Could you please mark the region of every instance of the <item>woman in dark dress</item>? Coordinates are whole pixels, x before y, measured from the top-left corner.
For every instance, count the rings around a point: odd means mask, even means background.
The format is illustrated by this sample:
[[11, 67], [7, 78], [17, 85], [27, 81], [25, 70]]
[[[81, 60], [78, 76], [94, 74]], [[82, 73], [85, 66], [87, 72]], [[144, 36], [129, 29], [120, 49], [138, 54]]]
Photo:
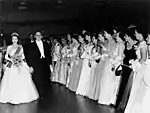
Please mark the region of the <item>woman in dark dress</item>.
[[133, 72], [131, 66], [131, 61], [136, 59], [135, 46], [133, 46], [137, 43], [136, 42], [133, 38], [133, 36], [129, 33], [127, 33], [124, 38], [125, 38], [126, 42], [126, 49], [124, 51], [125, 57], [123, 61], [122, 70], [122, 78], [119, 90], [118, 96], [117, 103], [116, 105], [118, 109], [120, 109], [124, 110], [126, 106], [128, 100], [129, 94], [130, 96], [130, 91], [132, 86]]

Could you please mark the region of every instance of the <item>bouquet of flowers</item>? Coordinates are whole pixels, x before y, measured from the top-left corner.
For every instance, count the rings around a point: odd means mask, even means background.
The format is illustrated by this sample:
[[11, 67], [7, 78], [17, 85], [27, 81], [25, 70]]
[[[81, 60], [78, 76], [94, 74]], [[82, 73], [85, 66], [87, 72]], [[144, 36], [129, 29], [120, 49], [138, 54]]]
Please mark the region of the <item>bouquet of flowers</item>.
[[22, 60], [23, 61], [21, 56], [19, 55], [12, 57], [12, 61], [14, 66], [18, 67], [22, 64]]
[[131, 63], [131, 68], [132, 66], [133, 71], [137, 71], [141, 68], [141, 64], [139, 63], [138, 59], [136, 60], [132, 60], [128, 63]]

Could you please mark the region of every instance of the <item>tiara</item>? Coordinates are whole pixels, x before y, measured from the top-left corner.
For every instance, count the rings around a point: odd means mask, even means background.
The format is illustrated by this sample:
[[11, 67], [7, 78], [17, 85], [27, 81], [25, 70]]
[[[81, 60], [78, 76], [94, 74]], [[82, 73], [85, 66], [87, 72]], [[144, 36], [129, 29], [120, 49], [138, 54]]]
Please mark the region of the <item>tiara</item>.
[[18, 38], [19, 34], [16, 32], [15, 32], [10, 35], [12, 36], [17, 36]]
[[128, 28], [128, 29], [135, 28], [137, 26], [135, 25], [130, 25]]

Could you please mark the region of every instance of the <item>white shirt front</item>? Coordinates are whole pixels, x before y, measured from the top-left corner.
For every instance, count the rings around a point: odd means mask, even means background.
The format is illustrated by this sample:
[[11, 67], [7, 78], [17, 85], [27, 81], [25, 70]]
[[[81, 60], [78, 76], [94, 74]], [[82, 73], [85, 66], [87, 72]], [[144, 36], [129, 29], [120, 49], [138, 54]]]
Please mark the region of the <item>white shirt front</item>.
[[43, 42], [41, 41], [37, 41], [36, 39], [36, 43], [39, 49], [41, 54], [41, 58], [45, 58], [44, 51]]

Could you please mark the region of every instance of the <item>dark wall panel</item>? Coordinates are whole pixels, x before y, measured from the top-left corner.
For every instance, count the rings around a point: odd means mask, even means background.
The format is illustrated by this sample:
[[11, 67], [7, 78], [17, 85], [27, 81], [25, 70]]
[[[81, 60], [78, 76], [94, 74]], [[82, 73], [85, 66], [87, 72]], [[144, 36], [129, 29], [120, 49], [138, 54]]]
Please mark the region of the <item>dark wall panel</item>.
[[[142, 27], [144, 29], [148, 31], [150, 27], [150, 18], [149, 20], [150, 14], [150, 1], [148, 0], [94, 0], [77, 0], [77, 2], [74, 2], [74, 5], [72, 4], [73, 2], [69, 2], [69, 0], [65, 0], [63, 4], [59, 5], [55, 2], [49, 2], [49, 7], [48, 9], [46, 8], [39, 12], [40, 11], [20, 11], [14, 10], [14, 9], [11, 4], [7, 5], [8, 6], [2, 7], [6, 10], [3, 12], [4, 17], [3, 24], [2, 28], [5, 29], [2, 31], [8, 34], [9, 34], [14, 31], [18, 31], [20, 32], [22, 37], [26, 37], [27, 33], [35, 31], [35, 29], [41, 29], [50, 34], [50, 33], [61, 34], [61, 33], [73, 31], [78, 30], [81, 28], [85, 28], [90, 30], [97, 31], [101, 29], [101, 28], [110, 27], [114, 25], [128, 26], [130, 24], [135, 24]], [[2, 9], [0, 6], [0, 13], [2, 14]]]

